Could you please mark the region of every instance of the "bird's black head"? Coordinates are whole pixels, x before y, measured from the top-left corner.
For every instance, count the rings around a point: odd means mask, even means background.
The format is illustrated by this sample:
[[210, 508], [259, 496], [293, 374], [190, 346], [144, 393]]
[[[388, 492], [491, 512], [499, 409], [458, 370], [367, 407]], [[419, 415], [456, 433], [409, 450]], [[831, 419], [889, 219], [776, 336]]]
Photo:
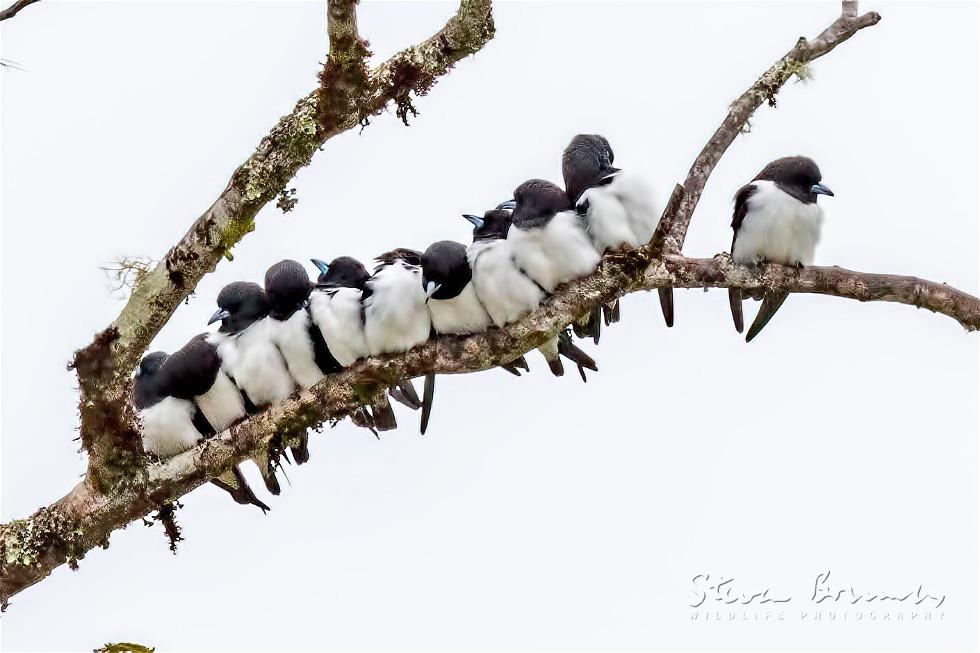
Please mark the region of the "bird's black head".
[[271, 307], [270, 316], [277, 320], [286, 320], [298, 310], [305, 307], [307, 301], [312, 288], [312, 284], [305, 269], [299, 262], [292, 260], [283, 260], [270, 267], [265, 274], [264, 285]]
[[564, 151], [562, 157], [562, 170], [567, 196], [574, 204], [587, 189], [610, 182], [619, 169], [612, 166], [614, 155], [611, 147], [606, 139], [599, 135], [581, 134], [574, 137]]
[[539, 226], [545, 224], [558, 212], [572, 208], [572, 204], [563, 190], [551, 182], [539, 179], [533, 179], [523, 183], [515, 189], [514, 194], [515, 205], [513, 210], [512, 219], [514, 224], [520, 226]]
[[362, 263], [353, 257], [342, 256], [334, 259], [328, 264], [318, 259], [310, 259], [320, 271], [317, 281], [317, 285], [322, 287], [345, 288], [353, 288], [363, 290], [370, 275]]
[[512, 223], [511, 212], [508, 210], [497, 208], [486, 212], [482, 218], [471, 214], [465, 214], [462, 216], [474, 225], [473, 234], [473, 241], [485, 240], [506, 239], [508, 233]]
[[221, 320], [220, 332], [233, 334], [240, 332], [255, 322], [267, 316], [271, 310], [271, 306], [267, 294], [258, 284], [250, 282], [235, 282], [225, 286], [219, 293], [217, 299], [218, 311], [211, 317], [208, 324]]
[[163, 399], [166, 395], [166, 376], [161, 369], [168, 356], [167, 352], [158, 351], [145, 355], [140, 363], [139, 369], [134, 382], [134, 391], [136, 408], [141, 410], [153, 405]]
[[422, 260], [423, 284], [427, 297], [439, 300], [455, 298], [471, 280], [472, 274], [467, 258], [465, 246], [460, 243], [446, 240], [437, 242], [429, 246], [423, 255]]
[[771, 162], [756, 176], [755, 180], [765, 180], [774, 182], [780, 189], [802, 202], [809, 204], [816, 203], [818, 194], [835, 195], [829, 188], [821, 183], [822, 175], [817, 165], [812, 159], [802, 156], [780, 158]]

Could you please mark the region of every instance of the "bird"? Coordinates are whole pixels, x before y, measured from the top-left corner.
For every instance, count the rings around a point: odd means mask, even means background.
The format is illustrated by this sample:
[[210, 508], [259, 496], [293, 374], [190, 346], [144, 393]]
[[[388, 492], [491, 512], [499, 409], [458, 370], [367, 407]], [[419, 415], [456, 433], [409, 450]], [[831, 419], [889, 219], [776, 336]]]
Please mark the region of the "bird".
[[[148, 354], [142, 359], [134, 381], [134, 401], [142, 427], [141, 433], [144, 450], [164, 460], [193, 448], [204, 438], [213, 436], [216, 432], [192, 400], [187, 399], [183, 391], [188, 389], [183, 384], [176, 367], [165, 352], [157, 351]], [[237, 465], [211, 482], [224, 490], [238, 503], [255, 505], [265, 513], [270, 508], [256, 497]]]
[[[472, 279], [473, 275], [467, 257], [467, 246], [454, 241], [444, 240], [432, 244], [421, 254], [422, 279], [433, 329], [436, 334], [453, 334], [462, 335], [483, 332], [494, 323], [477, 296]], [[435, 389], [435, 374], [429, 374], [425, 376], [421, 424], [421, 433], [426, 433]], [[520, 376], [518, 369], [528, 369], [526, 361], [521, 357], [501, 366], [513, 374]]]
[[[313, 286], [303, 265], [296, 261], [285, 259], [271, 266], [264, 276], [264, 288], [270, 302], [269, 323], [269, 335], [285, 361], [289, 373], [296, 385], [303, 389], [308, 389], [325, 376], [344, 369], [329, 350], [319, 328], [313, 323], [309, 309], [309, 299]], [[308, 435], [304, 433], [298, 445], [289, 447], [298, 465], [309, 460]]]
[[[652, 188], [642, 175], [613, 167], [614, 153], [607, 139], [598, 134], [579, 134], [573, 138], [562, 154], [562, 172], [567, 194], [578, 214], [584, 217], [587, 229], [599, 253], [624, 247], [641, 247], [650, 241], [659, 223], [660, 214]], [[673, 326], [673, 305], [672, 288], [660, 289], [660, 298], [667, 327]], [[610, 306], [608, 312], [615, 315], [618, 322], [618, 299]]]
[[[736, 262], [753, 264], [761, 261], [801, 267], [812, 264], [820, 237], [824, 217], [822, 208], [817, 204], [818, 195], [835, 195], [823, 182], [820, 170], [813, 160], [804, 156], [791, 156], [777, 159], [767, 164], [753, 180], [739, 189], [735, 195], [732, 226], [733, 232], [731, 255]], [[763, 296], [763, 303], [746, 336], [746, 343], [754, 339], [770, 320], [788, 296], [786, 291], [766, 291]], [[742, 311], [742, 294], [740, 289], [729, 288], [729, 302], [736, 329], [740, 334], [744, 327]]]
[[[314, 290], [309, 297], [309, 307], [312, 321], [319, 331], [331, 355], [343, 367], [348, 367], [357, 360], [370, 355], [364, 328], [364, 309], [361, 303], [361, 297], [370, 276], [363, 264], [353, 257], [340, 256], [327, 263], [319, 259], [310, 259], [320, 272]], [[351, 416], [355, 423], [372, 429], [389, 430], [397, 427], [394, 413], [386, 397], [382, 394], [374, 402], [371, 416], [362, 410]]]
[[[247, 414], [254, 414], [266, 406], [283, 401], [295, 391], [296, 386], [281, 353], [272, 338], [270, 319], [271, 304], [268, 296], [261, 286], [252, 282], [233, 282], [223, 287], [217, 298], [218, 309], [208, 321], [208, 325], [220, 322], [218, 330], [207, 337], [207, 342], [215, 347], [221, 362], [221, 368], [241, 392]], [[274, 440], [269, 446], [267, 459], [256, 460], [270, 493], [277, 494], [280, 490], [273, 469], [279, 458], [279, 444]]]
[[[478, 298], [489, 314], [495, 326], [500, 327], [517, 320], [527, 313], [534, 310], [549, 294], [516, 264], [512, 243], [508, 236], [512, 226], [512, 216], [509, 208], [515, 204], [509, 200], [486, 212], [483, 217], [470, 214], [463, 215], [473, 226], [473, 242], [467, 249], [467, 258], [472, 272], [474, 289]], [[597, 369], [594, 361], [571, 342], [563, 330], [539, 347], [554, 375], [560, 376], [565, 372], [558, 353], [589, 369]]]

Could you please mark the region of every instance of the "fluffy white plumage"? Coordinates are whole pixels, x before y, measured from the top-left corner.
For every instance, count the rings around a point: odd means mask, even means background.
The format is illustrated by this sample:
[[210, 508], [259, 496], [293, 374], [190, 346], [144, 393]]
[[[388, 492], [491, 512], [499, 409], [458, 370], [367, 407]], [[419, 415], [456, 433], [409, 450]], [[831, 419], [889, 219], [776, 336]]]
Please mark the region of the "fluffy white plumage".
[[585, 229], [582, 220], [574, 211], [562, 211], [553, 216], [543, 227], [522, 229], [513, 224], [506, 239], [510, 243], [516, 265], [548, 292], [552, 292], [560, 284], [589, 274], [596, 268], [600, 260], [600, 256]]
[[313, 320], [320, 331], [331, 353], [341, 366], [348, 366], [358, 359], [370, 355], [362, 321], [361, 290], [353, 288], [339, 288], [325, 291], [315, 290], [310, 297], [310, 307]]
[[214, 382], [211, 387], [205, 394], [195, 397], [195, 402], [204, 416], [218, 434], [247, 415], [241, 393], [225, 372], [219, 369]]
[[231, 335], [219, 332], [215, 333], [208, 337], [209, 342], [217, 346], [219, 355], [222, 361], [222, 367], [256, 406], [260, 406], [281, 401], [289, 397], [294, 390], [294, 383], [284, 360], [270, 334], [270, 318], [264, 318], [247, 327], [239, 333]]
[[294, 382], [304, 389], [309, 388], [325, 376], [315, 361], [313, 343], [309, 335], [310, 315], [306, 310], [301, 308], [286, 320], [268, 319], [270, 337], [279, 350], [286, 363], [289, 372]]
[[142, 423], [142, 441], [144, 450], [163, 458], [168, 458], [193, 448], [202, 437], [193, 424], [195, 406], [189, 401], [169, 396], [138, 413]]
[[477, 296], [472, 279], [455, 298], [442, 300], [430, 298], [427, 305], [430, 313], [433, 327], [438, 334], [469, 334], [485, 331], [492, 323], [491, 317]]
[[751, 184], [757, 189], [747, 199], [747, 210], [736, 236], [732, 255], [735, 260], [743, 262], [753, 262], [762, 260], [789, 265], [800, 264], [809, 265], [813, 263], [816, 246], [819, 241], [823, 219], [823, 211], [816, 203], [806, 204], [786, 193], [772, 181], [756, 181]]
[[431, 329], [431, 321], [422, 284], [422, 269], [399, 260], [384, 266], [368, 280], [367, 285], [373, 292], [364, 302], [364, 328], [369, 350], [372, 355], [404, 352], [428, 340]]
[[512, 243], [506, 239], [477, 240], [467, 249], [467, 257], [473, 273], [472, 285], [479, 300], [483, 305], [495, 325], [502, 326], [516, 320], [539, 305], [545, 296], [544, 292], [517, 267], [513, 258]]
[[598, 251], [618, 248], [623, 245], [637, 247], [648, 243], [659, 222], [660, 214], [653, 191], [642, 176], [634, 173], [619, 172], [609, 184], [588, 189], [582, 195], [578, 203], [588, 200], [589, 209], [586, 215], [587, 229]]

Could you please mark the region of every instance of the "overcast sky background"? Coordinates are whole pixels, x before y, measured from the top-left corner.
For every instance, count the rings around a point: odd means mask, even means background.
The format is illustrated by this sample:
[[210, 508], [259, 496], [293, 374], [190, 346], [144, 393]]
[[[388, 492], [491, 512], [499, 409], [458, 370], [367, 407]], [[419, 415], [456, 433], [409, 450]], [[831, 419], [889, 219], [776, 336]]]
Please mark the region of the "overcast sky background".
[[[602, 370], [583, 385], [574, 373], [554, 380], [539, 356], [529, 356], [533, 374], [517, 380], [500, 371], [441, 379], [429, 434], [419, 437], [415, 413], [398, 411], [401, 429], [378, 440], [346, 423], [313, 438], [311, 464], [293, 468], [269, 515], [235, 505], [213, 486], [190, 493], [178, 515], [186, 539], [173, 557], [161, 529], [132, 524], [71, 572], [65, 567], [16, 598], [0, 623], [4, 650], [91, 649], [107, 641], [137, 641], [163, 649], [590, 649], [976, 648], [978, 339], [947, 318], [899, 305], [794, 295], [759, 339], [747, 346], [732, 327], [725, 292], [678, 291], [676, 328], [665, 329], [654, 293], [624, 299], [622, 323], [606, 331], [595, 355]], [[45, 0], [2, 24], [2, 55], [30, 71], [2, 70], [2, 520], [22, 517], [64, 494], [85, 470], [78, 452], [75, 377], [64, 369], [72, 351], [111, 321], [121, 306], [98, 268], [119, 255], [161, 256], [213, 200], [273, 123], [313, 87], [326, 40], [324, 3], [70, 3]], [[728, 104], [801, 35], [813, 36], [839, 14], [839, 4], [563, 3], [497, 5], [497, 37], [415, 103], [422, 114], [406, 129], [392, 113], [334, 139], [294, 181], [300, 204], [287, 216], [268, 206], [249, 235], [165, 327], [153, 347], [172, 351], [204, 328], [222, 284], [241, 279], [260, 281], [267, 266], [283, 258], [369, 257], [389, 248], [471, 237], [461, 212], [479, 213], [533, 175], [560, 181], [560, 150], [576, 132], [603, 132], [615, 148], [617, 166], [648, 170], [664, 198], [719, 123]], [[820, 199], [828, 218], [816, 262], [862, 270], [914, 274], [977, 293], [977, 7], [970, 3], [861, 3], [884, 19], [813, 65], [813, 82], [786, 85], [777, 110], [762, 108], [714, 171], [693, 221], [685, 252], [705, 257], [728, 248], [732, 193], [772, 158], [798, 153], [815, 157], [836, 197]], [[804, 621], [815, 575], [829, 569], [836, 587], [901, 594], [918, 588], [946, 596], [941, 623]], [[692, 576], [702, 573], [736, 578], [737, 592], [791, 595], [783, 622], [692, 623]], [[379, 60], [439, 29], [456, 5], [368, 3], [360, 6], [361, 29]]]

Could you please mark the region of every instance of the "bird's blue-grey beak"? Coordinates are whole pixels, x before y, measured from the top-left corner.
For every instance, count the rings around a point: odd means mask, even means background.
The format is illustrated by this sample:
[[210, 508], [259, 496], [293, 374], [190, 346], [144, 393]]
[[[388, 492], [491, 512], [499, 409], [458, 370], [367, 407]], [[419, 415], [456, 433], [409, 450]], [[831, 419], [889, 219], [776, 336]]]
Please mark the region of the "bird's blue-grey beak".
[[442, 285], [433, 281], [428, 281], [424, 287], [426, 298], [426, 303], [431, 298], [433, 294], [439, 290]]
[[834, 196], [833, 191], [828, 187], [821, 183], [818, 183], [813, 185], [810, 189], [812, 193], [817, 194], [822, 194], [830, 196]]
[[499, 204], [496, 208], [498, 210], [509, 210], [513, 211], [516, 208], [517, 204], [516, 200], [510, 199]]
[[481, 218], [477, 216], [469, 214], [463, 214], [463, 217], [473, 224], [475, 228], [479, 229], [484, 227], [485, 221]]
[[327, 263], [321, 260], [317, 259], [310, 259], [313, 264], [318, 268], [320, 272], [324, 274], [328, 272], [329, 267]]
[[209, 325], [213, 323], [224, 319], [230, 317], [231, 313], [224, 309], [220, 309], [212, 315], [207, 324]]

